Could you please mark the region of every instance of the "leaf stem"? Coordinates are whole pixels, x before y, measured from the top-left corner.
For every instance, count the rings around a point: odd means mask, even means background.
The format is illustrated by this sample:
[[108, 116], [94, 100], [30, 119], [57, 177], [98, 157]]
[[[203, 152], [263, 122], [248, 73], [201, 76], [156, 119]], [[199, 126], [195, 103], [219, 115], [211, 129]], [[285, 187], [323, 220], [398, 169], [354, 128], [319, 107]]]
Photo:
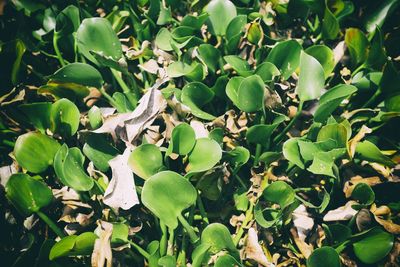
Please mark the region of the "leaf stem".
[[282, 141], [282, 140], [288, 131], [292, 128], [293, 124], [297, 121], [301, 114], [303, 109], [304, 102], [302, 101], [301, 101], [298, 108], [296, 115], [293, 118], [289, 123], [279, 135], [273, 139], [273, 143], [276, 144]]
[[174, 251], [174, 229], [170, 228], [168, 228], [169, 235], [168, 244], [167, 255], [168, 255], [172, 256]]
[[66, 64], [59, 49], [58, 44], [58, 36], [55, 32], [53, 35], [53, 46], [58, 59], [60, 63], [63, 67], [67, 65]]
[[109, 102], [112, 106], [118, 109], [118, 105], [119, 106], [117, 102], [105, 91], [104, 87], [100, 87], [102, 88], [99, 88], [99, 90], [102, 94]]
[[160, 255], [163, 256], [166, 254], [167, 248], [167, 228], [165, 224], [161, 222], [160, 223], [161, 230], [162, 232], [162, 236], [160, 240]]
[[199, 209], [201, 215], [205, 223], [209, 224], [209, 222], [206, 211], [204, 207], [204, 205], [201, 199], [200, 195], [198, 195], [197, 200], [197, 205]]
[[233, 240], [235, 245], [236, 246], [237, 246], [244, 232], [244, 230], [247, 226], [249, 222], [253, 219], [253, 215], [254, 203], [252, 202], [250, 202], [250, 205], [247, 211], [246, 212], [245, 218], [243, 222]]
[[116, 70], [112, 68], [110, 68], [111, 71], [114, 77], [120, 86], [124, 93], [128, 93], [131, 92], [131, 91], [125, 82], [122, 78], [119, 71]]
[[[261, 154], [262, 150], [262, 144], [257, 144], [256, 146], [256, 150], [254, 160], [253, 167], [258, 165], [259, 161], [259, 158]], [[265, 111], [263, 107], [263, 110], [262, 115], [260, 120], [260, 124], [264, 124], [265, 122]]]
[[150, 254], [138, 245], [132, 241], [130, 240], [128, 240], [129, 244], [131, 244], [141, 255], [147, 259], [151, 258], [150, 257]]
[[186, 219], [181, 215], [183, 214], [179, 214], [178, 217], [178, 219], [187, 232], [189, 236], [192, 243], [197, 243], [199, 239], [199, 238], [193, 229], [189, 224]]
[[61, 229], [50, 219], [47, 215], [40, 211], [37, 211], [36, 214], [48, 225], [57, 236], [61, 237], [61, 238], [65, 236], [65, 235]]

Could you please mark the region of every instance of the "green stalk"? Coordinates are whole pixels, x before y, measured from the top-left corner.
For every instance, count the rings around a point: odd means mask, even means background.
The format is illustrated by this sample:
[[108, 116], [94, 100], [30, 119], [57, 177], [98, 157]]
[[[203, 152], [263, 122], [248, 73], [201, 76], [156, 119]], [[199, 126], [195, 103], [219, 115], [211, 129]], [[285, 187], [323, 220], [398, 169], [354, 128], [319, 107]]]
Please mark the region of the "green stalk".
[[48, 225], [57, 236], [61, 237], [61, 238], [65, 236], [65, 235], [61, 229], [50, 219], [47, 215], [40, 211], [37, 211], [36, 214]]
[[178, 219], [182, 225], [185, 229], [189, 236], [192, 243], [197, 243], [199, 239], [199, 238], [193, 229], [182, 215], [183, 214], [179, 214], [178, 217]]
[[201, 215], [204, 221], [208, 224], [209, 224], [209, 222], [206, 210], [205, 211], [204, 205], [201, 199], [200, 195], [198, 195], [197, 200], [197, 205], [199, 209]]
[[108, 101], [113, 107], [118, 108], [119, 105], [118, 104], [105, 90], [104, 87], [101, 87], [99, 90], [102, 94]]
[[160, 255], [163, 256], [166, 254], [167, 248], [167, 228], [165, 224], [160, 222], [161, 232], [162, 230], [162, 236], [160, 240]]
[[377, 90], [376, 90], [374, 94], [362, 107], [363, 108], [367, 108], [371, 106], [378, 105], [375, 102], [377, 101], [381, 94], [381, 90], [379, 89]]
[[252, 202], [250, 202], [250, 205], [247, 211], [246, 212], [245, 220], [243, 222], [236, 235], [233, 240], [235, 245], [236, 246], [237, 246], [241, 238], [244, 233], [244, 230], [247, 226], [249, 222], [253, 219], [253, 215], [254, 203]]
[[53, 36], [53, 46], [58, 59], [60, 63], [63, 67], [67, 65], [66, 64], [59, 49], [58, 44], [58, 37], [56, 33], [54, 33]]
[[[258, 165], [259, 161], [259, 158], [261, 154], [262, 150], [262, 146], [261, 144], [257, 144], [256, 149], [253, 165], [253, 167]], [[260, 124], [264, 124], [265, 122], [265, 108], [263, 108], [263, 110], [262, 115], [260, 120]]]
[[138, 245], [132, 241], [128, 240], [129, 244], [131, 244], [142, 256], [148, 260], [150, 258], [150, 254]]
[[124, 93], [128, 93], [131, 92], [131, 91], [120, 75], [120, 74], [121, 73], [116, 70], [112, 68], [110, 68], [111, 71], [114, 77], [122, 89]]
[[170, 228], [168, 228], [169, 232], [168, 247], [167, 251], [167, 255], [168, 255], [172, 256], [174, 251], [174, 229]]
[[277, 137], [273, 139], [273, 143], [276, 144], [277, 144], [282, 141], [282, 140], [288, 131], [292, 128], [293, 124], [297, 121], [301, 114], [303, 109], [304, 102], [302, 101], [301, 101], [298, 108], [296, 115], [294, 117], [285, 128]]

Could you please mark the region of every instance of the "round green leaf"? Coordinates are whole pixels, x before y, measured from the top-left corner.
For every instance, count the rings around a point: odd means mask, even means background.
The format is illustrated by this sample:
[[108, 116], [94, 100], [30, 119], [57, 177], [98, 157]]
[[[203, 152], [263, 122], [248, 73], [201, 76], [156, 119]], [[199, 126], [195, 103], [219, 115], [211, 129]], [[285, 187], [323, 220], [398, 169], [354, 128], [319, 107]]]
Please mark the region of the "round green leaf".
[[357, 89], [355, 86], [344, 84], [340, 84], [332, 88], [322, 95], [319, 101], [319, 105], [314, 115], [314, 120], [317, 122], [324, 122], [341, 103], [345, 99], [357, 91]]
[[264, 83], [261, 78], [257, 75], [252, 75], [242, 80], [239, 86], [237, 95], [238, 99], [237, 105], [240, 110], [247, 112], [255, 112], [262, 109], [264, 104], [264, 87], [265, 89]]
[[134, 173], [143, 179], [147, 179], [151, 176], [155, 174], [164, 168], [163, 163], [162, 155], [160, 149], [156, 145], [152, 144], [143, 144], [133, 150], [128, 160], [128, 164]]
[[353, 243], [353, 247], [355, 255], [364, 263], [369, 264], [373, 264], [379, 261], [385, 257], [391, 250], [393, 246], [394, 239], [393, 235], [385, 231], [380, 228], [373, 228], [371, 231], [367, 232], [364, 238], [357, 242]]
[[268, 82], [272, 81], [275, 77], [280, 75], [280, 72], [278, 68], [273, 64], [269, 62], [264, 62], [258, 66], [257, 67], [255, 71], [255, 74], [259, 75], [264, 82]]
[[89, 135], [83, 147], [83, 152], [93, 163], [98, 170], [105, 172], [110, 168], [108, 162], [120, 153], [115, 147], [110, 144], [109, 140], [106, 139], [104, 135], [94, 134]]
[[185, 155], [189, 153], [193, 148], [196, 142], [196, 138], [195, 133], [192, 127], [186, 123], [181, 123], [173, 129], [170, 142], [168, 149], [167, 154], [175, 153], [181, 155]]
[[19, 165], [33, 173], [40, 173], [45, 171], [49, 166], [53, 164], [53, 159], [59, 148], [60, 144], [52, 138], [40, 133], [30, 132], [19, 136], [15, 144], [14, 150], [14, 154]]
[[210, 247], [209, 251], [214, 254], [226, 249], [230, 252], [238, 256], [238, 253], [233, 241], [230, 233], [228, 229], [225, 225], [218, 223], [212, 223], [207, 226], [203, 231], [201, 237], [201, 244], [208, 244]]
[[195, 203], [197, 196], [197, 191], [189, 181], [177, 173], [170, 171], [164, 171], [156, 174], [147, 179], [144, 184], [141, 197], [143, 205], [147, 207], [152, 212], [166, 225], [174, 230], [178, 225], [178, 217], [181, 216], [181, 212]]
[[339, 255], [336, 251], [336, 250], [331, 247], [322, 247], [313, 251], [313, 252], [307, 260], [307, 267], [318, 267], [322, 266], [327, 267], [341, 267], [341, 264]]
[[228, 55], [230, 56], [225, 56], [224, 59], [238, 74], [244, 77], [246, 77], [252, 74], [252, 70], [250, 69], [250, 65], [243, 59], [238, 56], [232, 55]]
[[201, 111], [201, 107], [205, 105], [211, 101], [214, 97], [214, 92], [204, 84], [199, 82], [191, 82], [193, 83], [186, 84], [182, 90], [181, 99], [183, 104], [189, 107], [194, 116], [206, 120], [212, 120], [216, 117], [202, 110]]
[[210, 44], [201, 44], [198, 48], [199, 55], [204, 62], [211, 71], [215, 73], [218, 70], [219, 66], [219, 62], [221, 55], [220, 51], [212, 45]]
[[101, 55], [106, 58], [116, 61], [120, 60], [123, 57], [121, 44], [116, 33], [114, 31], [110, 23], [107, 19], [103, 18], [95, 17], [97, 18], [88, 18], [84, 19], [78, 29], [76, 37], [78, 49], [85, 57], [94, 63], [98, 65], [100, 64], [98, 60], [93, 56], [92, 52], [97, 53]]
[[289, 40], [280, 42], [275, 46], [273, 48], [270, 52], [267, 57], [267, 61], [272, 63], [279, 69], [282, 76], [285, 80], [289, 78], [299, 65], [300, 61], [300, 55], [302, 48], [298, 42], [294, 40]]
[[228, 26], [231, 20], [235, 18], [237, 15], [236, 7], [231, 1], [227, 0], [212, 0], [207, 6], [205, 10], [209, 15], [209, 20], [211, 28], [211, 32], [216, 35], [225, 35]]
[[63, 184], [72, 188], [78, 191], [89, 191], [93, 187], [94, 183], [93, 179], [87, 175], [83, 168], [84, 161], [85, 159], [78, 147], [68, 148], [65, 143], [58, 151], [54, 158], [54, 169], [57, 176]]
[[302, 51], [300, 58], [300, 70], [298, 84], [296, 88], [296, 92], [302, 102], [318, 98], [321, 94], [325, 81], [324, 74], [324, 70], [320, 63], [313, 57], [309, 55]]
[[360, 204], [368, 205], [372, 204], [375, 200], [375, 194], [371, 187], [368, 184], [364, 183], [358, 183], [353, 190], [351, 196], [354, 199], [360, 202]]
[[335, 63], [333, 51], [328, 47], [324, 45], [315, 45], [306, 49], [305, 52], [310, 55], [317, 59], [319, 63], [320, 63], [324, 70], [324, 72], [325, 80], [330, 75], [333, 70], [335, 66]]
[[21, 214], [27, 217], [33, 213], [38, 211], [42, 208], [50, 204], [53, 199], [53, 195], [51, 189], [47, 187], [47, 185], [42, 182], [35, 179], [26, 174], [19, 173], [11, 175], [5, 187], [6, 195], [8, 199], [15, 207]]
[[346, 30], [345, 37], [345, 41], [347, 48], [348, 46], [350, 56], [353, 64], [356, 65], [365, 62], [367, 55], [367, 50], [369, 43], [367, 38], [364, 33], [360, 30], [356, 28], [349, 28], [347, 29]]
[[74, 103], [67, 99], [64, 98], [57, 101], [52, 105], [50, 117], [51, 124], [51, 128], [52, 132], [57, 133], [65, 137], [69, 137], [74, 135], [79, 128], [80, 114], [79, 110]]
[[60, 69], [53, 74], [50, 78], [53, 81], [60, 83], [73, 83], [82, 85], [87, 86], [99, 88], [103, 85], [103, 79], [99, 71], [90, 65], [83, 63], [71, 63]]
[[237, 76], [236, 77], [232, 77], [228, 82], [226, 86], [226, 94], [231, 101], [237, 106], [239, 101], [238, 98], [238, 90], [241, 83], [244, 79], [243, 77]]
[[288, 139], [283, 145], [283, 154], [285, 158], [294, 164], [303, 169], [305, 167], [300, 153], [298, 143], [298, 139], [294, 138], [290, 139]]
[[246, 134], [246, 138], [248, 142], [258, 144], [266, 145], [269, 141], [272, 134], [279, 124], [273, 124], [269, 125], [261, 124], [260, 125], [256, 125], [252, 126], [247, 130]]
[[62, 257], [71, 256], [81, 256], [90, 255], [93, 251], [95, 240], [98, 239], [97, 235], [92, 232], [86, 232], [79, 235], [80, 236], [74, 235], [68, 236], [63, 238], [50, 249], [49, 259], [52, 260]]
[[188, 158], [189, 162], [187, 169], [191, 172], [200, 172], [208, 170], [215, 166], [218, 163], [222, 156], [222, 152], [221, 148], [218, 143], [214, 140], [209, 138], [201, 138], [197, 140], [195, 145]]
[[275, 203], [279, 204], [282, 209], [289, 205], [290, 204], [295, 200], [295, 192], [292, 187], [285, 182], [283, 181], [276, 181], [271, 184], [264, 190], [263, 195], [266, 200]]

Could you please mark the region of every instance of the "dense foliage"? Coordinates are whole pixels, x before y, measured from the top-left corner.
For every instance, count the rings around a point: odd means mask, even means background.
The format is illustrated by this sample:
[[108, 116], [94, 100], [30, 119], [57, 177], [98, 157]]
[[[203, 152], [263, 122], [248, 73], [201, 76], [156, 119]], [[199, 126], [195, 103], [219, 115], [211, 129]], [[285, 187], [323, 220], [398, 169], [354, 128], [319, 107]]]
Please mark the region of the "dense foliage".
[[129, 1], [123, 0], [89, 1], [2, 0], [0, 4], [0, 152], [0, 254], [2, 266], [204, 266], [297, 266], [320, 267], [359, 266], [399, 266], [400, 200], [399, 166], [400, 80], [399, 0], [365, 1], [325, 0], [213, 0], [209, 1], [147, 0]]

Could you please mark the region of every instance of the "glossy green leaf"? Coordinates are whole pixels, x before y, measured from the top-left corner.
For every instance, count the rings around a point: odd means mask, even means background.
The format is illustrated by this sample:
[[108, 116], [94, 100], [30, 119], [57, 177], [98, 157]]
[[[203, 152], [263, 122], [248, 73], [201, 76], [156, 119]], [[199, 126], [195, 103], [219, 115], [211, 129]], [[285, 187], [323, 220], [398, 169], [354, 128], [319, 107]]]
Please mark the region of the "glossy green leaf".
[[376, 145], [369, 141], [365, 140], [366, 141], [360, 142], [358, 143], [356, 147], [356, 153], [360, 159], [363, 159], [368, 161], [373, 162], [379, 163], [389, 167], [394, 167], [394, 162], [388, 157], [383, 154]]
[[46, 129], [50, 129], [50, 116], [52, 104], [49, 102], [39, 102], [41, 103], [37, 103], [23, 104], [18, 107], [26, 116], [31, 124], [42, 133], [45, 133]]
[[167, 153], [167, 155], [174, 153], [181, 155], [187, 155], [193, 148], [196, 142], [196, 139], [195, 132], [191, 126], [186, 123], [181, 123], [173, 129]]
[[238, 74], [244, 77], [247, 77], [252, 74], [252, 70], [251, 72], [250, 65], [245, 60], [237, 56], [231, 55], [229, 56], [225, 56], [224, 59]]
[[334, 14], [330, 11], [329, 7], [326, 7], [325, 10], [324, 16], [322, 22], [322, 34], [323, 38], [331, 40], [336, 39], [336, 38], [340, 31], [340, 26], [338, 21]]
[[313, 252], [307, 260], [307, 267], [318, 267], [322, 266], [327, 267], [341, 267], [341, 263], [339, 255], [334, 248], [325, 246], [325, 247], [318, 248], [315, 250]]
[[334, 123], [332, 124], [328, 124], [322, 127], [318, 134], [317, 139], [318, 142], [330, 140], [332, 140], [336, 141], [336, 145], [341, 148], [346, 147], [347, 142], [348, 138], [347, 130], [345, 126], [342, 124]]
[[294, 164], [303, 169], [305, 167], [300, 153], [298, 143], [298, 139], [294, 138], [290, 139], [288, 139], [283, 145], [283, 154], [285, 158]]
[[221, 57], [221, 54], [219, 50], [210, 44], [201, 44], [198, 48], [199, 55], [204, 62], [207, 66], [212, 72], [216, 72], [219, 67], [219, 61]]
[[267, 62], [273, 63], [280, 71], [284, 80], [288, 79], [292, 74], [296, 70], [300, 63], [300, 56], [302, 48], [298, 42], [294, 40], [288, 40], [286, 41], [280, 42], [275, 46], [273, 48], [268, 55]]
[[[353, 243], [353, 247], [355, 255], [364, 263], [368, 264], [372, 264], [376, 263], [385, 257], [391, 250], [393, 246], [394, 239], [393, 235], [385, 231], [380, 228], [373, 228], [371, 231], [367, 232], [363, 238], [357, 242]], [[376, 245], [379, 244], [379, 246]]]
[[109, 168], [108, 160], [109, 161], [119, 154], [118, 150], [113, 146], [110, 143], [103, 135], [93, 134], [95, 135], [89, 135], [83, 147], [83, 152], [99, 171], [106, 172]]
[[80, 256], [91, 255], [94, 247], [95, 240], [98, 238], [97, 235], [91, 232], [86, 232], [79, 235], [80, 236], [74, 235], [68, 236], [63, 238], [53, 246], [51, 250], [49, 255], [49, 259], [52, 260], [62, 257], [71, 256]]
[[203, 76], [203, 69], [201, 64], [193, 63], [195, 64], [190, 65], [183, 62], [178, 61], [171, 63], [167, 68], [167, 73], [169, 77], [171, 77], [175, 78], [184, 76], [189, 78], [193, 80], [199, 81], [202, 80]]
[[358, 201], [362, 204], [367, 205], [371, 205], [375, 200], [375, 194], [371, 187], [368, 184], [364, 183], [358, 183], [353, 190], [351, 196], [354, 199]]
[[216, 35], [220, 36], [225, 34], [228, 26], [232, 19], [236, 17], [237, 13], [235, 5], [231, 1], [227, 0], [213, 0], [206, 6], [205, 10], [209, 15], [209, 23], [211, 32]]
[[320, 63], [324, 70], [325, 79], [329, 77], [335, 66], [335, 63], [333, 51], [328, 47], [324, 45], [315, 45], [306, 49], [305, 52], [309, 55], [313, 56]]
[[189, 181], [177, 173], [170, 171], [163, 171], [154, 175], [147, 179], [143, 187], [141, 197], [143, 205], [147, 207], [151, 211], [165, 224], [174, 230], [178, 225], [178, 217], [181, 216], [182, 211], [194, 204], [196, 201], [197, 195], [197, 191]]
[[357, 65], [364, 62], [366, 60], [367, 56], [367, 50], [369, 43], [368, 39], [362, 31], [356, 28], [348, 28], [347, 30], [346, 28], [345, 39], [345, 43], [349, 50], [350, 56], [354, 65]]
[[223, 250], [227, 250], [234, 255], [237, 259], [239, 255], [234, 244], [230, 233], [228, 229], [225, 225], [218, 223], [212, 223], [207, 226], [203, 231], [201, 237], [201, 244], [208, 244], [210, 247], [209, 251], [214, 254], [215, 254]]
[[156, 145], [150, 144], [143, 144], [138, 147], [134, 149], [129, 157], [128, 164], [134, 173], [143, 179], [147, 179], [151, 176], [155, 174], [164, 168], [162, 155], [160, 149]]
[[17, 161], [20, 166], [24, 168], [33, 173], [39, 173], [44, 172], [47, 168], [53, 164], [53, 159], [59, 148], [60, 144], [52, 138], [47, 136], [43, 134], [31, 132], [19, 136], [15, 144], [14, 150], [14, 154]]
[[321, 97], [319, 101], [319, 105], [314, 115], [314, 120], [317, 122], [324, 122], [332, 113], [342, 102], [342, 101], [350, 96], [358, 90], [355, 86], [343, 84], [340, 84], [330, 89], [324, 94]]
[[263, 124], [258, 124], [260, 125], [255, 125], [250, 127], [247, 131], [246, 134], [246, 138], [248, 142], [253, 143], [265, 145], [269, 143], [270, 139], [270, 138], [272, 134], [278, 126], [280, 124], [273, 124], [269, 125]]
[[74, 103], [67, 99], [60, 99], [53, 104], [51, 110], [50, 119], [51, 117], [51, 128], [52, 132], [57, 133], [64, 137], [69, 137], [74, 135], [78, 129], [79, 125], [80, 117], [80, 111]]
[[250, 153], [248, 149], [244, 147], [240, 146], [237, 146], [226, 154], [230, 162], [236, 167], [241, 166], [248, 162], [248, 161], [250, 157]]
[[50, 76], [50, 80], [60, 83], [73, 83], [82, 85], [92, 87], [100, 88], [103, 83], [103, 79], [99, 71], [90, 65], [83, 63], [71, 63], [60, 69]]
[[233, 257], [227, 254], [220, 256], [216, 261], [214, 267], [234, 267], [241, 266], [241, 264]]
[[94, 105], [94, 106], [91, 107], [88, 113], [88, 117], [91, 128], [94, 130], [98, 129], [102, 124], [103, 122], [102, 116], [100, 108]]
[[242, 80], [232, 78], [233, 82], [229, 81], [226, 88], [228, 97], [232, 100], [237, 107], [243, 111], [248, 112], [255, 112], [263, 108], [264, 102], [264, 89], [265, 85], [261, 78], [257, 75], [252, 75]]
[[98, 65], [99, 65], [98, 60], [94, 57], [93, 52], [101, 53], [101, 55], [107, 58], [117, 61], [123, 57], [121, 44], [109, 21], [104, 18], [95, 17], [97, 18], [88, 18], [83, 20], [77, 32], [76, 38], [79, 51], [89, 60]]
[[321, 94], [325, 81], [324, 74], [324, 70], [320, 63], [313, 57], [303, 52], [302, 51], [300, 58], [300, 68], [299, 79], [298, 84], [296, 88], [296, 92], [302, 102], [318, 98]]
[[283, 181], [277, 181], [267, 186], [263, 193], [263, 196], [265, 200], [275, 203], [279, 204], [282, 209], [291, 204], [295, 199], [295, 192], [292, 187], [285, 182]]
[[264, 62], [257, 66], [257, 67], [254, 73], [260, 76], [263, 81], [265, 82], [269, 82], [273, 80], [275, 80], [273, 79], [281, 74], [277, 67], [273, 64], [269, 62]]
[[84, 161], [85, 159], [78, 147], [70, 148], [69, 149], [65, 143], [58, 151], [54, 158], [54, 169], [57, 176], [63, 184], [72, 188], [78, 191], [89, 191], [93, 187], [94, 183], [93, 179], [86, 174], [83, 167]]
[[396, 0], [386, 0], [379, 2], [380, 3], [378, 7], [373, 10], [367, 17], [365, 21], [365, 27], [368, 32], [372, 32], [375, 31], [376, 27], [382, 27], [385, 21], [395, 9], [398, 5], [400, 3]]
[[53, 199], [53, 195], [51, 189], [44, 183], [26, 174], [19, 173], [11, 175], [5, 187], [6, 195], [7, 198], [22, 215], [26, 217], [38, 211], [42, 208], [47, 206], [51, 203]]
[[191, 172], [200, 172], [208, 170], [215, 166], [219, 161], [222, 157], [222, 152], [221, 148], [217, 142], [209, 138], [201, 138], [197, 140], [195, 145], [188, 158], [189, 162], [187, 169]]
[[212, 120], [216, 117], [200, 109], [207, 104], [214, 98], [214, 92], [204, 84], [199, 82], [191, 82], [193, 83], [186, 84], [182, 90], [181, 99], [183, 104], [189, 107], [194, 116], [206, 120]]

